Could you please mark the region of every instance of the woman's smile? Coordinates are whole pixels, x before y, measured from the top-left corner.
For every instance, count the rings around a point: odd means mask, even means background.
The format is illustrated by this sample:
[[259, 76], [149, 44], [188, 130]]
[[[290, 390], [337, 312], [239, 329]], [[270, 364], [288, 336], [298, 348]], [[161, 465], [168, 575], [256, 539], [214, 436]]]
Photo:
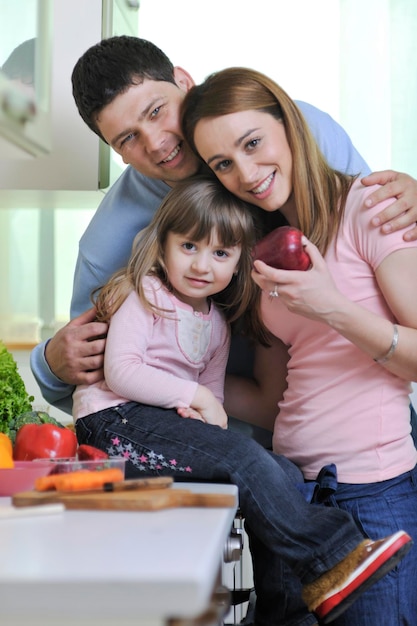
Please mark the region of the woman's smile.
[[260, 200], [264, 199], [268, 194], [270, 192], [272, 183], [275, 177], [275, 172], [273, 172], [256, 187], [251, 190], [252, 195], [253, 194]]

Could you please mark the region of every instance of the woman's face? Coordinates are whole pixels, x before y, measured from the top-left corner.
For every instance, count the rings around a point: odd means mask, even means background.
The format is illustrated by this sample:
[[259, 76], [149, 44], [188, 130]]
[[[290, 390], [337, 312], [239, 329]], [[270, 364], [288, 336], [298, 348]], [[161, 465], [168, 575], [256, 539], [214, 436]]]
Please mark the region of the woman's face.
[[271, 114], [253, 110], [248, 110], [229, 114], [215, 118], [206, 118], [198, 122], [195, 129], [194, 139], [197, 150], [203, 159], [210, 167], [225, 187], [238, 197], [263, 209], [271, 212], [283, 207], [292, 195], [292, 156], [282, 121], [275, 119]]

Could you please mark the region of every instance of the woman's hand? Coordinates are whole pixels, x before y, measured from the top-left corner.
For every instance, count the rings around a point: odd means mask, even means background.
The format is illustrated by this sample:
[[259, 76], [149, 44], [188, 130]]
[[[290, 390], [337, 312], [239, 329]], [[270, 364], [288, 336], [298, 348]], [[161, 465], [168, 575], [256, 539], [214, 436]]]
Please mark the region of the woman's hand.
[[405, 232], [403, 238], [407, 241], [417, 240], [417, 181], [409, 175], [391, 170], [377, 171], [361, 179], [362, 183], [367, 186], [378, 184], [383, 185], [379, 189], [371, 194], [366, 201], [366, 206], [371, 207], [386, 199], [393, 198], [397, 198], [394, 202], [373, 218], [372, 223], [375, 226], [380, 226], [383, 233], [389, 233], [410, 226], [412, 227]]
[[316, 246], [303, 236], [303, 244], [312, 264], [310, 269], [306, 271], [295, 271], [279, 270], [271, 267], [260, 261], [255, 261], [252, 276], [261, 289], [267, 293], [276, 291], [280, 298], [291, 312], [319, 321], [324, 321], [335, 311], [342, 307], [346, 299], [337, 288], [329, 271], [326, 263]]

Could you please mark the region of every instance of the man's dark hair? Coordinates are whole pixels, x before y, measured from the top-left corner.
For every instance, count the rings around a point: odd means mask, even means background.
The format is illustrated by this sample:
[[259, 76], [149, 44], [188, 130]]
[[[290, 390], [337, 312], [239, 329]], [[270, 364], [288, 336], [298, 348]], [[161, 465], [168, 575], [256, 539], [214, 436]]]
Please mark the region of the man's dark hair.
[[114, 100], [116, 96], [126, 91], [133, 85], [139, 84], [145, 79], [175, 83], [174, 72], [174, 67], [169, 58], [159, 48], [149, 41], [140, 38], [129, 36], [115, 36], [103, 40], [88, 49], [77, 62], [72, 73], [72, 85], [74, 99], [80, 115], [89, 128], [104, 140], [97, 126], [96, 121], [97, 116], [104, 107]]

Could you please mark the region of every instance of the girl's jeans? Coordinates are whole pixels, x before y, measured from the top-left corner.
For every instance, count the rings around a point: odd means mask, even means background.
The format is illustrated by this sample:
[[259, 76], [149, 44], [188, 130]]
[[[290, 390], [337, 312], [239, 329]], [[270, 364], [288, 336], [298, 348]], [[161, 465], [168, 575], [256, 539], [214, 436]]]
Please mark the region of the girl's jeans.
[[[283, 457], [273, 454], [245, 435], [193, 420], [179, 417], [175, 410], [162, 409], [131, 402], [102, 411], [77, 420], [76, 430], [79, 443], [89, 444], [105, 450], [111, 455], [124, 455], [127, 459], [126, 478], [154, 475], [171, 475], [176, 479], [193, 481], [232, 482], [239, 488], [239, 505], [247, 524], [249, 536], [256, 538], [252, 544], [252, 556], [257, 574], [255, 584], [258, 601], [262, 602], [264, 590], [268, 593], [269, 581], [281, 582], [274, 567], [278, 557], [295, 578], [298, 587], [317, 578], [345, 557], [363, 538], [350, 516], [340, 509], [308, 504], [296, 485], [304, 481], [297, 467]], [[284, 607], [273, 603], [268, 614], [256, 618], [258, 624], [272, 625], [292, 622], [280, 622]], [[317, 622], [303, 607], [301, 617], [292, 623], [306, 626]]]

